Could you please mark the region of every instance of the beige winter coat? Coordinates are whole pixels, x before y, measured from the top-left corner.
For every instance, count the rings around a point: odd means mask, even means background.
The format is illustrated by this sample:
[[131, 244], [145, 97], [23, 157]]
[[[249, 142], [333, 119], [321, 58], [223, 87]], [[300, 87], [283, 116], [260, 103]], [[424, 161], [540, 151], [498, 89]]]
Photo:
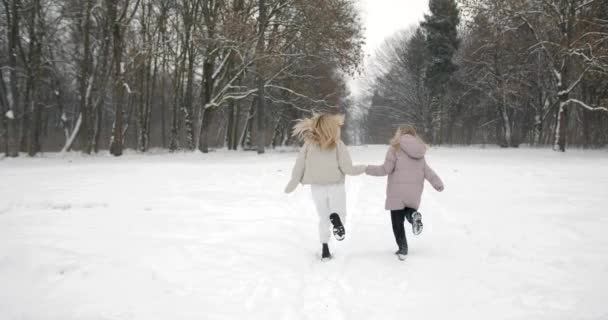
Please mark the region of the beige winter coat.
[[353, 165], [352, 161], [346, 146], [342, 141], [339, 141], [335, 149], [324, 150], [314, 143], [307, 143], [302, 147], [300, 151], [293, 169], [291, 179], [285, 189], [286, 194], [295, 190], [299, 183], [306, 184], [310, 184], [327, 185], [344, 183], [345, 175], [359, 175], [365, 172], [366, 166], [362, 165]]

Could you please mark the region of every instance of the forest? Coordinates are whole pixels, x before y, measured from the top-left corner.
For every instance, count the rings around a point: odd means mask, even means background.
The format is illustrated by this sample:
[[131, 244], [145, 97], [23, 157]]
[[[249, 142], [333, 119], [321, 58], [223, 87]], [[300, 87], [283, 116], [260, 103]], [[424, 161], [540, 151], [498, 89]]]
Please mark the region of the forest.
[[[348, 127], [343, 138], [362, 143], [386, 143], [399, 123], [415, 124], [426, 143], [437, 145], [496, 145], [507, 148], [531, 145], [565, 151], [568, 146], [602, 148], [608, 144], [608, 2], [599, 0], [430, 0], [428, 12], [419, 24], [393, 34], [377, 51], [370, 63], [363, 68], [364, 27], [355, 0], [0, 0], [0, 153], [13, 158], [23, 153], [33, 156], [40, 152], [77, 151], [88, 154], [107, 150], [118, 157], [125, 148], [145, 152], [152, 148], [208, 152], [214, 148], [264, 151], [268, 148], [295, 144], [290, 134], [293, 121], [319, 111], [346, 113]], [[347, 81], [363, 71], [366, 78], [362, 95], [352, 96]]]
[[368, 110], [362, 122], [363, 143], [385, 143], [397, 124], [405, 122], [415, 124], [427, 142], [433, 144], [494, 144], [504, 147], [517, 147], [523, 144], [535, 146], [549, 146], [558, 151], [565, 151], [568, 145], [589, 148], [600, 148], [608, 145], [608, 1], [587, 0], [430, 0], [428, 13], [420, 24], [395, 34], [379, 49], [370, 71], [369, 92], [359, 103]]
[[88, 154], [107, 150], [118, 157], [127, 148], [145, 152], [151, 148], [208, 151], [214, 147], [263, 151], [268, 147], [292, 143], [289, 133], [292, 121], [314, 111], [341, 112], [347, 92], [345, 77], [355, 72], [361, 62], [363, 39], [360, 18], [351, 0], [11, 0], [0, 0], [0, 151], [5, 155], [16, 158], [21, 152], [33, 156], [42, 151], [79, 151]]

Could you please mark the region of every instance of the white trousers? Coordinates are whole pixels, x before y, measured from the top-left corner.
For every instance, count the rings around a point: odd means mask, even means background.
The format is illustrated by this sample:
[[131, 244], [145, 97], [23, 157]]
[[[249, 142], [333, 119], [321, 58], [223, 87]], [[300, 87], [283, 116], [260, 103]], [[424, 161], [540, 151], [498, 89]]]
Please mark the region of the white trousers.
[[332, 213], [338, 214], [343, 224], [345, 223], [346, 215], [346, 203], [345, 184], [335, 184], [333, 185], [311, 185], [312, 196], [319, 216], [319, 237], [321, 243], [328, 243], [332, 233], [331, 231], [332, 227], [329, 217]]

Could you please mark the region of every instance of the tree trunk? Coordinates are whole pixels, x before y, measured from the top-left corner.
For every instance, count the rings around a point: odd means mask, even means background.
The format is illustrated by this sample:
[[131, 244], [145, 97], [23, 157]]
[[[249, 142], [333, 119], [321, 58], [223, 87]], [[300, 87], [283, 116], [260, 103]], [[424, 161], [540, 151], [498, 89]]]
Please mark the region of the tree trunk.
[[503, 138], [504, 144], [500, 146], [506, 148], [513, 146], [511, 120], [509, 116], [508, 111], [506, 107], [503, 102], [499, 108], [503, 131]]
[[7, 156], [12, 157], [17, 157], [19, 153], [17, 121], [18, 110], [20, 101], [19, 96], [19, 92], [17, 84], [18, 80], [17, 65], [17, 49], [20, 45], [19, 31], [20, 19], [20, 15], [19, 0], [12, 0], [10, 9], [5, 6], [7, 21], [10, 21], [10, 25], [7, 29], [8, 33], [8, 55], [9, 77], [9, 84], [7, 90], [8, 109], [6, 113], [2, 115], [6, 119], [7, 135], [7, 142], [8, 148]]
[[239, 143], [238, 131], [238, 127], [240, 123], [240, 103], [237, 101], [232, 101], [229, 107], [228, 123], [227, 134], [226, 132], [227, 138], [228, 150], [237, 150]]
[[233, 135], [232, 137], [233, 132], [234, 122], [234, 114], [235, 106], [233, 102], [232, 101], [228, 107], [228, 112], [227, 127], [225, 140], [228, 148], [228, 150], [232, 150], [232, 143]]
[[[95, 153], [98, 153], [101, 140], [101, 134], [103, 123], [103, 111], [100, 105], [96, 108], [96, 112], [97, 112], [95, 125], [92, 140], [92, 148]], [[100, 104], [103, 105], [103, 103]]]
[[180, 105], [182, 101], [183, 72], [185, 68], [185, 55], [184, 51], [186, 47], [182, 46], [182, 51], [181, 56], [177, 59], [175, 69], [174, 92], [175, 96], [174, 97], [172, 112], [171, 116], [171, 130], [169, 148], [172, 152], [179, 148], [179, 115]]
[[[165, 108], [166, 104], [166, 81], [165, 77], [166, 76], [162, 76], [161, 83], [161, 87], [160, 91], [161, 99], [160, 113], [161, 119], [161, 135], [162, 145], [163, 149], [167, 147], [166, 144], [166, 112]], [[163, 75], [164, 75], [166, 70], [167, 70], [166, 67], [163, 67], [164, 73], [163, 71]]]
[[[19, 150], [22, 152], [28, 152], [28, 137], [29, 139], [31, 108], [30, 110], [31, 88], [31, 80], [26, 80], [25, 87], [25, 91], [23, 96], [24, 100], [22, 104], [23, 106], [23, 110], [20, 123], [19, 138]], [[25, 78], [29, 79], [31, 76], [28, 74]]]
[[187, 50], [188, 54], [188, 63], [186, 71], [187, 75], [186, 80], [186, 88], [184, 100], [184, 105], [183, 109], [184, 115], [184, 122], [186, 137], [186, 145], [189, 150], [194, 150], [195, 146], [194, 125], [193, 99], [194, 89], [194, 66], [195, 58], [194, 54], [195, 48], [191, 48]]
[[[264, 69], [261, 65], [260, 59], [258, 59], [256, 65], [258, 93], [258, 102], [256, 115], [257, 119], [256, 135], [257, 141], [257, 153], [262, 155], [265, 151], [265, 144], [266, 146], [265, 137], [265, 88]], [[265, 50], [264, 37], [266, 25], [266, 9], [265, 0], [259, 0], [259, 30], [256, 54], [259, 57], [263, 56]]]
[[542, 115], [540, 115], [537, 113], [534, 117], [534, 121], [533, 144], [534, 146], [538, 146], [540, 145], [543, 127]]
[[[146, 12], [146, 6], [142, 5], [142, 30], [141, 34], [145, 44], [144, 47], [148, 48], [144, 57], [143, 67], [142, 104], [141, 103], [138, 147], [141, 152], [145, 152], [149, 149], [150, 127], [152, 98], [155, 93], [155, 89], [158, 66], [155, 51], [158, 47], [156, 43], [153, 44], [148, 28], [149, 26], [148, 20], [152, 11], [152, 2], [148, 2], [147, 13]], [[149, 48], [150, 44], [153, 47]]]
[[557, 88], [558, 90], [558, 96], [559, 106], [557, 116], [554, 145], [554, 150], [557, 151], [565, 152], [566, 148], [567, 124], [567, 113], [569, 97], [568, 84], [567, 86], [568, 78], [568, 61], [566, 60], [559, 79]]
[[199, 149], [204, 153], [209, 153], [209, 137], [210, 125], [212, 124], [213, 116], [215, 112], [214, 107], [208, 107], [208, 103], [211, 101], [214, 82], [213, 77], [214, 70], [213, 57], [208, 54], [205, 59], [203, 67], [202, 91], [201, 114], [200, 132], [197, 140]]
[[[227, 128], [227, 124], [226, 120], [223, 116], [218, 123], [218, 127], [216, 137], [214, 142], [214, 146], [221, 148], [225, 148], [225, 140], [221, 138], [224, 135]], [[215, 113], [219, 112], [219, 110], [214, 110], [214, 114]]]
[[[7, 125], [7, 119], [6, 115], [8, 111], [8, 103], [6, 99], [7, 95], [6, 91], [6, 87], [4, 81], [4, 76], [3, 71], [0, 71], [0, 150], [4, 155], [8, 155], [8, 148]], [[0, 68], [3, 67], [1, 64]]]
[[572, 39], [575, 32], [577, 16], [576, 15], [576, 7], [573, 1], [565, 2], [566, 6], [561, 8], [563, 17], [560, 23], [560, 30], [562, 35], [560, 44], [563, 51], [567, 53], [562, 55], [561, 68], [557, 82], [559, 107], [558, 111], [555, 137], [554, 150], [558, 151], [565, 152], [566, 147], [568, 116], [568, 104], [570, 96], [570, 73], [571, 63], [570, 52], [572, 48]]
[[[88, 143], [89, 147], [93, 152], [98, 153], [101, 145], [101, 134], [103, 127], [103, 122], [104, 108], [106, 104], [106, 99], [107, 93], [106, 88], [113, 75], [112, 70], [112, 52], [110, 52], [112, 41], [112, 23], [108, 21], [103, 26], [102, 34], [103, 38], [101, 45], [101, 54], [97, 64], [96, 70], [97, 76], [93, 78], [97, 93], [97, 99], [88, 101], [91, 110], [90, 117], [90, 121], [89, 125], [92, 126], [90, 139]], [[89, 95], [93, 96], [90, 92]]]
[[147, 22], [146, 24], [147, 15], [145, 10], [147, 6], [143, 5], [141, 8], [140, 27], [140, 34], [142, 45], [144, 49], [140, 56], [135, 58], [135, 63], [138, 70], [137, 81], [139, 89], [138, 88], [137, 119], [137, 128], [136, 132], [137, 150], [141, 152], [145, 152], [145, 137], [144, 139], [146, 128], [145, 119], [147, 115], [147, 109], [146, 111], [148, 92], [147, 81], [149, 80], [148, 61], [148, 57], [151, 53], [149, 49], [149, 45], [147, 37]]
[[68, 137], [64, 146], [61, 151], [63, 153], [70, 151], [71, 148], [77, 135], [79, 134], [82, 123], [83, 116], [81, 112], [78, 117], [74, 128], [71, 133]]
[[256, 125], [257, 153], [262, 155], [265, 151], [266, 140], [265, 115], [265, 107], [264, 86], [265, 88], [264, 80], [260, 77], [258, 80], [258, 94], [257, 99], [258, 99], [256, 115], [257, 118]]
[[[150, 134], [151, 130], [152, 110], [154, 96], [156, 92], [156, 86], [158, 74], [158, 62], [155, 56], [153, 64], [153, 71], [150, 85], [150, 79], [148, 79], [148, 90], [147, 88], [148, 93], [146, 103], [146, 111], [145, 123], [146, 129], [144, 135], [144, 151], [148, 151], [150, 147]], [[151, 84], [151, 89], [149, 88]]]
[[234, 113], [234, 125], [232, 131], [232, 147], [234, 151], [238, 150], [239, 142], [239, 136], [238, 138], [239, 131], [238, 129], [239, 127], [241, 115], [241, 103], [238, 101], [236, 101], [235, 104], [236, 107]]
[[567, 105], [565, 101], [564, 102], [560, 95], [560, 103], [557, 116], [557, 121], [556, 126], [555, 137], [554, 150], [558, 151], [565, 152], [566, 148], [567, 122]]
[[41, 111], [38, 102], [38, 84], [40, 81], [41, 70], [42, 40], [42, 27], [40, 21], [43, 18], [39, 16], [40, 12], [40, 0], [35, 0], [32, 5], [30, 19], [30, 33], [29, 31], [30, 43], [29, 47], [30, 53], [30, 58], [28, 70], [29, 105], [30, 119], [30, 123], [27, 147], [28, 155], [35, 156], [41, 149], [40, 145]]
[[167, 66], [167, 40], [166, 33], [167, 11], [167, 7], [163, 6], [161, 9], [159, 20], [158, 22], [160, 35], [159, 36], [159, 47], [162, 53], [160, 88], [160, 97], [161, 103], [160, 107], [161, 127], [161, 133], [162, 147], [167, 148], [166, 126], [166, 105], [167, 75], [169, 74]]
[[[135, 100], [134, 95], [128, 94], [127, 96], [126, 109], [125, 107], [126, 113], [126, 117], [123, 121], [123, 131], [122, 135], [123, 139], [122, 144], [123, 147], [128, 146], [129, 128], [132, 122], [133, 115], [135, 110]], [[134, 141], [133, 149], [137, 149], [137, 127], [135, 130], [130, 130], [134, 136], [133, 142]], [[137, 126], [137, 122], [135, 125]]]
[[[276, 147], [281, 145], [284, 139], [283, 134], [284, 136], [285, 128], [285, 122], [284, 109], [281, 109], [276, 115], [276, 119], [277, 119], [274, 125], [272, 138], [271, 139], [271, 143], [273, 148], [277, 148]], [[347, 130], [347, 128], [343, 127], [342, 133], [344, 134]]]
[[204, 153], [209, 153], [209, 144], [210, 128], [213, 121], [214, 115], [216, 111], [214, 109], [216, 108], [208, 108], [201, 111], [203, 112], [202, 119], [202, 128], [200, 136], [199, 150]]
[[92, 83], [93, 79], [90, 78], [91, 70], [91, 59], [90, 38], [91, 14], [93, 2], [92, 0], [86, 0], [85, 9], [82, 26], [83, 39], [82, 44], [83, 56], [81, 62], [81, 67], [79, 79], [80, 111], [82, 118], [82, 122], [80, 130], [80, 140], [82, 151], [87, 154], [91, 154], [91, 147], [90, 143], [91, 135], [91, 117], [89, 113], [89, 105]]
[[123, 45], [121, 20], [118, 22], [116, 2], [111, 0], [107, 0], [108, 8], [108, 15], [109, 21], [112, 25], [113, 55], [114, 66], [113, 85], [113, 101], [115, 117], [112, 129], [112, 134], [110, 144], [110, 153], [115, 156], [119, 156], [122, 155], [123, 149], [123, 118], [124, 81], [122, 59]]
[[259, 99], [253, 99], [250, 105], [249, 109], [247, 113], [247, 117], [245, 120], [239, 141], [239, 143], [243, 149], [247, 150], [252, 148], [251, 134], [252, 128], [252, 120], [255, 115], [256, 104]]

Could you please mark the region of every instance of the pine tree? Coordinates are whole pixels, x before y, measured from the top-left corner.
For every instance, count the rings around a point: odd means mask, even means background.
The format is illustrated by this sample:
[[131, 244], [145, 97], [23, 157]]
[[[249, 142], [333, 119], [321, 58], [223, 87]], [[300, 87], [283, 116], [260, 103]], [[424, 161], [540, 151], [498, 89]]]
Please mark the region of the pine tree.
[[449, 81], [450, 77], [457, 69], [452, 59], [458, 49], [460, 42], [458, 38], [457, 28], [460, 22], [460, 12], [454, 0], [430, 0], [429, 5], [431, 15], [425, 15], [425, 19], [421, 25], [426, 30], [426, 38], [427, 48], [431, 58], [431, 62], [426, 71], [426, 84], [433, 93], [440, 93], [444, 85]]
[[431, 119], [427, 125], [431, 127], [430, 133], [428, 138], [431, 143], [441, 144], [442, 142], [445, 112], [445, 105], [446, 87], [452, 75], [458, 69], [452, 60], [459, 46], [459, 42], [457, 28], [460, 21], [460, 13], [455, 0], [430, 0], [429, 5], [431, 15], [425, 15], [425, 19], [421, 24], [422, 28], [426, 31], [426, 45], [430, 60], [426, 70], [425, 79], [425, 84], [428, 89], [432, 100], [431, 105]]

